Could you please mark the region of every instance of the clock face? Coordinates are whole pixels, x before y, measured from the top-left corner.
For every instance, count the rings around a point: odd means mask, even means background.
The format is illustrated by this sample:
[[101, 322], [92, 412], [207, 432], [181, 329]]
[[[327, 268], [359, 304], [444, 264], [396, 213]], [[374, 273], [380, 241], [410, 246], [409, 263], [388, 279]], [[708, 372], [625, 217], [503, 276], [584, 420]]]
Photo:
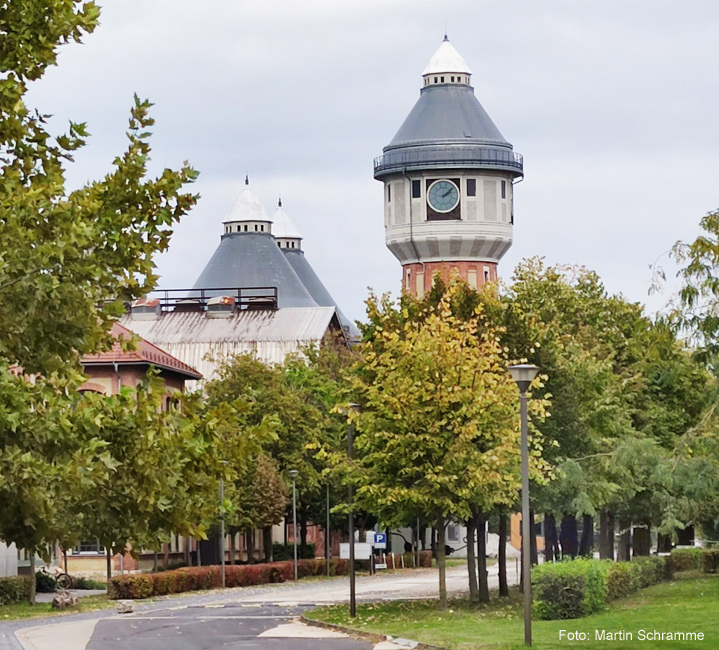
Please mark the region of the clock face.
[[429, 204], [436, 212], [443, 213], [449, 212], [455, 208], [459, 201], [459, 191], [456, 185], [452, 181], [446, 180], [438, 180], [431, 185], [428, 192], [428, 200]]

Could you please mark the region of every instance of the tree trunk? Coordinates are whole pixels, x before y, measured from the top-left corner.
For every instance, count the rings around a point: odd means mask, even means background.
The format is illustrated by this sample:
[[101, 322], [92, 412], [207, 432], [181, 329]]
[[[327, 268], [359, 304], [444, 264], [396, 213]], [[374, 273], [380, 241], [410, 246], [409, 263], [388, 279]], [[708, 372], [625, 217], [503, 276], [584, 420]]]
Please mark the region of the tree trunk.
[[30, 574], [31, 578], [30, 587], [30, 605], [33, 606], [36, 604], [36, 575], [35, 556], [35, 552], [31, 550], [30, 555]]
[[631, 557], [631, 548], [632, 526], [631, 518], [619, 518], [619, 541], [617, 549], [617, 561], [630, 561]]
[[684, 546], [694, 546], [695, 533], [693, 525], [688, 525], [683, 529], [677, 531], [677, 544]]
[[485, 531], [486, 517], [481, 510], [475, 518], [476, 524], [477, 548], [477, 565], [479, 589], [479, 601], [482, 603], [490, 603], [487, 571], [486, 558], [486, 542]]
[[235, 560], [235, 550], [236, 552], [235, 545], [236, 533], [234, 529], [230, 528], [229, 535], [229, 564], [234, 566]]
[[614, 518], [613, 514], [605, 510], [601, 510], [599, 517], [599, 525], [600, 529], [599, 542], [599, 551], [600, 559], [608, 559], [614, 561], [615, 557], [614, 552]]
[[647, 517], [639, 519], [639, 525], [634, 529], [632, 542], [633, 554], [634, 557], [641, 556], [646, 556], [650, 555], [651, 543], [651, 520]]
[[467, 565], [469, 585], [470, 601], [470, 605], [479, 602], [479, 598], [477, 578], [476, 550], [475, 543], [475, 538], [476, 526], [474, 518], [472, 517], [466, 521], [467, 534], [466, 538], [467, 542]]
[[307, 517], [303, 513], [300, 517], [300, 544], [299, 557], [304, 559], [307, 555], [307, 533], [308, 529], [307, 522]]
[[562, 550], [562, 559], [576, 558], [578, 547], [578, 536], [576, 518], [572, 515], [564, 515], [562, 519], [560, 531], [560, 543]]
[[153, 555], [153, 573], [157, 573], [158, 571], [158, 553], [157, 549], [155, 549]]
[[552, 562], [559, 560], [559, 551], [556, 524], [556, 520], [553, 514], [545, 514], [544, 523], [545, 521], [545, 561]]
[[248, 559], [248, 564], [255, 564], [254, 534], [254, 530], [248, 530], [246, 534], [247, 545], [246, 543]]
[[263, 538], [264, 556], [265, 562], [273, 562], [273, 549], [272, 530], [272, 526], [266, 526], [263, 530]]
[[196, 539], [196, 543], [197, 561], [197, 566], [202, 566], [201, 551], [200, 540]]
[[594, 529], [593, 518], [591, 515], [583, 514], [582, 529], [582, 534], [579, 549], [579, 555], [585, 557], [592, 557], [593, 553], [593, 545]]
[[111, 548], [106, 546], [107, 559], [106, 560], [106, 579], [109, 591], [111, 576], [112, 578], [112, 561]]
[[532, 566], [538, 565], [538, 560], [537, 543], [534, 511], [530, 510], [530, 541], [531, 545], [530, 550], [530, 554]]
[[470, 602], [472, 604], [479, 602], [479, 596], [477, 578], [477, 572], [475, 550], [475, 521], [474, 517], [470, 517], [466, 522], [467, 534], [467, 564], [469, 584]]
[[508, 597], [509, 595], [507, 576], [506, 549], [507, 539], [507, 515], [500, 511], [499, 516], [499, 537], [498, 560], [498, 569], [499, 595], [502, 597]]
[[672, 543], [670, 535], [664, 535], [658, 532], [657, 541], [657, 553], [670, 553], [672, 549]]
[[445, 556], [445, 522], [443, 517], [440, 517], [437, 522], [437, 529], [436, 527], [437, 536], [436, 557], [439, 574], [439, 610], [447, 610], [447, 594], [446, 579]]

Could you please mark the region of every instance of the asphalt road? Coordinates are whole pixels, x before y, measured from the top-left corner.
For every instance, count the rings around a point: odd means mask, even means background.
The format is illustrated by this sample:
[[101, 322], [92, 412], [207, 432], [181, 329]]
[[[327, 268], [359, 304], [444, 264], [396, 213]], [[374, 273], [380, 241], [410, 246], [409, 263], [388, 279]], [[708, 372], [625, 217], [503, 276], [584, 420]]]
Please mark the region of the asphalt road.
[[221, 606], [193, 606], [100, 620], [96, 626], [86, 650], [165, 650], [169, 648], [176, 650], [248, 649], [275, 650], [370, 650], [374, 644], [333, 634], [322, 629], [300, 625], [294, 621], [309, 606], [297, 607], [288, 607], [269, 605], [226, 604]]

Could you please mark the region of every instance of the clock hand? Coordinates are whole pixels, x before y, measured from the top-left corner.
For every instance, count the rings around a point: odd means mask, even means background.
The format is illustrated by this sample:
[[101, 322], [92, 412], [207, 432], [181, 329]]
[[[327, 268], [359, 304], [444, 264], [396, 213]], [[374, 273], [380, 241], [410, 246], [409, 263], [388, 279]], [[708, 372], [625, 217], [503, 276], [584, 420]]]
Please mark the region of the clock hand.
[[448, 191], [441, 195], [443, 199], [444, 198], [447, 197], [452, 191], [451, 187]]

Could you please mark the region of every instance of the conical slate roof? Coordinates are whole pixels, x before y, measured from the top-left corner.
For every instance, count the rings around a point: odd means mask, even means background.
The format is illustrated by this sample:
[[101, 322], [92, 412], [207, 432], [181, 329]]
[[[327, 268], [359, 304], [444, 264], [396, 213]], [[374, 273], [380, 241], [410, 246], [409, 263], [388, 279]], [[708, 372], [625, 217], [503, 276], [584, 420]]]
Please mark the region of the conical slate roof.
[[195, 283], [192, 289], [204, 289], [248, 287], [278, 287], [278, 307], [317, 307], [318, 305], [307, 290], [278, 246], [273, 236], [269, 233], [237, 232], [222, 235], [220, 244]]
[[333, 307], [335, 308], [342, 327], [348, 329], [352, 335], [358, 334], [356, 327], [342, 312], [335, 302], [330, 294], [313, 269], [302, 251], [298, 249], [283, 249], [284, 254], [294, 270], [317, 304], [323, 307]]
[[486, 169], [508, 171], [515, 176], [522, 176], [523, 160], [506, 140], [476, 97], [473, 88], [468, 82], [469, 67], [446, 37], [423, 72], [424, 82], [419, 98], [393, 139], [383, 150], [383, 155], [374, 160], [375, 178], [419, 170], [436, 170], [442, 168]]

